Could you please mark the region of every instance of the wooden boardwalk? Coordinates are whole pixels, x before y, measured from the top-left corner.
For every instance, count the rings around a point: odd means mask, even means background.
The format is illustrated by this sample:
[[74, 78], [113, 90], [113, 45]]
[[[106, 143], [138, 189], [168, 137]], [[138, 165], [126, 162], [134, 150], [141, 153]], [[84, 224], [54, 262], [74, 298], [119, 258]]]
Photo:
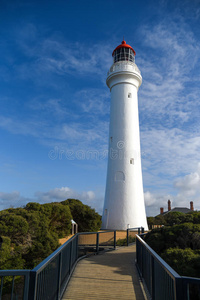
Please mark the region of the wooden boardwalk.
[[142, 291], [135, 264], [135, 255], [136, 249], [135, 245], [127, 247], [121, 247], [116, 250], [93, 256], [91, 256], [80, 261], [77, 265], [72, 276], [62, 300], [70, 299], [77, 300], [84, 300], [97, 299], [95, 300], [118, 299], [145, 300]]

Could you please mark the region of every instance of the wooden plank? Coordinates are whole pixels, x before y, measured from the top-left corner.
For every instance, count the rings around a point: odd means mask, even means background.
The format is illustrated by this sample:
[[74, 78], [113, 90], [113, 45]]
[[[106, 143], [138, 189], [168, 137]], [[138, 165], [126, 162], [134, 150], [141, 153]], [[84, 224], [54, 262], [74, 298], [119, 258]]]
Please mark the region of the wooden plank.
[[77, 265], [62, 300], [67, 300], [74, 299], [72, 300], [96, 299], [100, 300], [111, 299], [144, 300], [144, 299], [135, 265], [135, 245], [127, 247], [121, 247], [116, 250], [97, 255], [81, 260]]

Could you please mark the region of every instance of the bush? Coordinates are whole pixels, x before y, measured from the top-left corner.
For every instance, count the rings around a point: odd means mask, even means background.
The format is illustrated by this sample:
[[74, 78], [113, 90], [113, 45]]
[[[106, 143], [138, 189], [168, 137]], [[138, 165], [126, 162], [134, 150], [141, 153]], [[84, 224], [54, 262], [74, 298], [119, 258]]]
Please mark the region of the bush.
[[171, 226], [165, 226], [161, 228], [153, 230], [146, 235], [145, 240], [149, 245], [155, 251], [175, 270], [182, 276], [192, 276], [199, 277], [200, 271], [200, 224], [186, 223]]
[[200, 212], [194, 211], [196, 212], [191, 212], [186, 214], [179, 212], [171, 212], [163, 215], [159, 215], [155, 217], [147, 217], [147, 221], [149, 226], [149, 228], [153, 228], [150, 226], [155, 225], [160, 225], [171, 226], [179, 224], [187, 223], [200, 224]]
[[24, 268], [29, 269], [34, 267], [59, 247], [59, 238], [65, 237], [71, 233], [71, 220], [73, 219], [79, 224], [79, 231], [97, 231], [100, 229], [101, 221], [101, 216], [88, 206], [83, 204], [78, 200], [71, 199], [58, 203], [41, 204], [32, 202], [28, 203], [24, 208], [13, 208], [1, 211], [0, 212], [0, 269], [22, 269]]
[[[119, 239], [116, 241], [116, 245], [119, 246], [127, 246], [127, 238], [123, 239]], [[129, 242], [130, 244], [134, 242], [135, 242], [136, 238], [131, 236], [129, 236]]]
[[199, 277], [200, 263], [200, 250], [198, 251], [193, 251], [192, 249], [188, 248], [184, 249], [174, 248], [169, 248], [162, 253], [161, 256], [177, 273], [183, 275], [181, 276], [186, 276]]
[[81, 201], [74, 199], [69, 199], [62, 202], [60, 203], [64, 205], [69, 205], [70, 210], [73, 217], [73, 220], [78, 224], [79, 232], [88, 232], [99, 231], [101, 226], [101, 217], [95, 210], [88, 206], [83, 204]]

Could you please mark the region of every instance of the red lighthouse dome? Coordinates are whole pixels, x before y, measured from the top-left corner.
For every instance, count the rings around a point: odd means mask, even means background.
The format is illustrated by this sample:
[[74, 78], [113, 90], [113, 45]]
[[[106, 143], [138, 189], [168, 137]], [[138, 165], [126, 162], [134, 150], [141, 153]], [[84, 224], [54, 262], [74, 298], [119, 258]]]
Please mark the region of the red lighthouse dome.
[[125, 43], [127, 42], [123, 40], [121, 44], [115, 48], [112, 54], [114, 61], [114, 63], [120, 61], [128, 61], [135, 62], [135, 57], [136, 53], [132, 47], [129, 45]]

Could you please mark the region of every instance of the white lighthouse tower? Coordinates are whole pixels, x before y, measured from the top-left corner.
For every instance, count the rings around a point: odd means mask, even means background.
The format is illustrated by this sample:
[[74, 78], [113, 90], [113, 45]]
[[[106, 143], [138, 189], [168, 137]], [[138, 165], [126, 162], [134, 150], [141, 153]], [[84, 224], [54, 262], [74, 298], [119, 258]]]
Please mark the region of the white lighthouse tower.
[[141, 226], [148, 230], [144, 201], [143, 186], [141, 164], [140, 141], [138, 107], [138, 90], [142, 82], [142, 78], [140, 71], [135, 63], [135, 50], [124, 41], [114, 50], [112, 55], [114, 60], [113, 64], [109, 70], [106, 83], [110, 89], [111, 95], [110, 113], [109, 146], [107, 176], [106, 189], [104, 206], [102, 220], [102, 229], [125, 230], [128, 228], [141, 227]]

